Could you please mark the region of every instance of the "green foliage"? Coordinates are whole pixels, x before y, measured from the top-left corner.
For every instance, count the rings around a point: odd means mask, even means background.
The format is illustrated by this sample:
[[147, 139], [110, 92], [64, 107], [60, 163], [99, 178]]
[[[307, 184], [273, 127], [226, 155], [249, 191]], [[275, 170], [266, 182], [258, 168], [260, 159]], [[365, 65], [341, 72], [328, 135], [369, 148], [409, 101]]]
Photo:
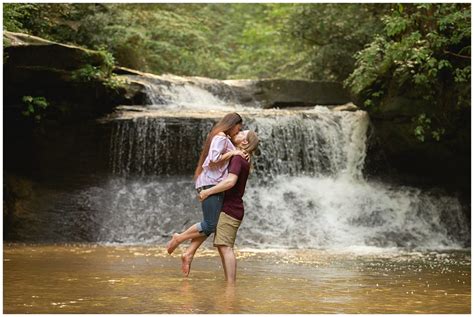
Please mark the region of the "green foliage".
[[37, 96], [39, 97], [27, 96], [23, 96], [22, 100], [24, 107], [25, 111], [22, 111], [22, 115], [26, 116], [27, 117], [32, 117], [37, 122], [39, 122], [43, 116], [45, 110], [49, 105], [45, 97]]
[[415, 126], [414, 131], [415, 136], [419, 141], [424, 142], [429, 134], [435, 141], [440, 141], [441, 137], [446, 132], [444, 128], [432, 129], [431, 125], [432, 121], [425, 113], [421, 113], [418, 117], [411, 119]]
[[4, 29], [14, 32], [20, 32], [25, 31], [24, 27], [23, 22], [30, 18], [31, 14], [35, 9], [35, 4], [11, 3], [3, 3], [3, 25]]
[[[56, 41], [80, 45], [95, 50], [99, 49], [111, 52], [118, 65], [154, 73], [173, 73], [179, 75], [193, 75], [217, 78], [250, 78], [269, 77], [308, 78], [308, 72], [319, 73], [312, 70], [313, 65], [300, 44], [300, 38], [293, 38], [287, 26], [291, 18], [297, 20], [300, 4], [242, 4], [236, 3], [190, 4], [52, 4], [39, 3], [24, 8], [17, 4], [12, 4], [14, 9], [24, 14], [10, 20], [21, 26], [21, 31]], [[4, 24], [5, 29], [14, 29]]]
[[356, 54], [356, 68], [345, 82], [352, 92], [363, 100], [366, 106], [383, 106], [383, 96], [403, 95], [421, 102], [422, 107], [430, 108], [434, 115], [433, 122], [423, 114], [416, 118], [415, 136], [423, 142], [428, 132], [437, 141], [445, 132], [444, 127], [450, 126], [457, 116], [456, 111], [470, 106], [470, 19], [470, 4], [445, 4], [403, 4], [395, 5], [391, 13], [383, 18], [384, 32], [376, 37], [362, 50]]
[[[346, 81], [352, 92], [359, 96], [367, 107], [374, 107], [382, 104], [385, 99], [395, 94], [407, 95], [435, 108], [462, 108], [470, 105], [470, 4], [404, 4], [268, 3], [188, 3], [184, 4], [148, 3], [101, 3], [12, 3], [4, 5], [4, 29], [25, 32], [59, 42], [75, 44], [102, 51], [102, 68], [93, 63], [74, 73], [77, 80], [101, 80], [112, 88], [121, 86], [111, 74], [114, 64], [157, 74], [168, 73], [226, 79], [251, 78], [278, 78]], [[443, 116], [434, 116], [432, 126], [442, 124]], [[448, 106], [450, 100], [454, 100], [455, 106]]]
[[87, 82], [104, 79], [106, 75], [99, 67], [90, 65], [85, 65], [85, 66], [73, 72], [72, 75], [73, 80], [81, 82]]
[[110, 72], [112, 68], [106, 67], [104, 72], [104, 67], [99, 67], [88, 64], [83, 67], [73, 72], [72, 73], [72, 79], [75, 81], [84, 83], [89, 82], [100, 82], [107, 87], [111, 89], [115, 90], [123, 86], [124, 80], [115, 75]]
[[145, 8], [139, 5], [106, 5], [106, 11], [87, 16], [82, 19], [78, 32], [78, 42], [95, 49], [102, 48], [109, 50], [113, 54], [119, 65], [136, 69], [158, 73], [167, 72], [192, 75], [212, 68], [210, 61], [205, 64], [201, 62], [202, 57], [208, 50], [212, 40], [206, 38], [207, 26], [192, 16], [190, 12], [185, 16], [169, 11], [165, 5], [150, 5]]
[[310, 79], [343, 81], [354, 69], [354, 54], [360, 50], [373, 39], [373, 35], [382, 31], [383, 26], [380, 17], [389, 10], [390, 6], [385, 4], [320, 4], [303, 4], [296, 7], [290, 18], [286, 29], [288, 35], [300, 41], [299, 49], [303, 52], [305, 62], [304, 71]]
[[125, 85], [125, 80], [122, 78], [120, 78], [114, 74], [112, 74], [104, 80], [103, 83], [107, 88], [114, 90], [116, 90]]

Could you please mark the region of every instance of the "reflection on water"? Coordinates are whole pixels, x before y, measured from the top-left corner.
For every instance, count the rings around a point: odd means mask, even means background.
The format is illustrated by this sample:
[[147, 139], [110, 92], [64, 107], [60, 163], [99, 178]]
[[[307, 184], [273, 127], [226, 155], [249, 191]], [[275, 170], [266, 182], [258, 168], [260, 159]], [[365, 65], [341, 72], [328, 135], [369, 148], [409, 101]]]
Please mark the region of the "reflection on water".
[[217, 252], [212, 249], [205, 250], [195, 257], [190, 278], [183, 278], [180, 269], [180, 250], [170, 257], [163, 247], [135, 246], [73, 245], [15, 245], [4, 245], [4, 313], [11, 313], [470, 313], [471, 302], [470, 251], [416, 252], [393, 251], [363, 252], [316, 250], [272, 250], [264, 251], [237, 249], [238, 263], [238, 278], [236, 286], [226, 285]]

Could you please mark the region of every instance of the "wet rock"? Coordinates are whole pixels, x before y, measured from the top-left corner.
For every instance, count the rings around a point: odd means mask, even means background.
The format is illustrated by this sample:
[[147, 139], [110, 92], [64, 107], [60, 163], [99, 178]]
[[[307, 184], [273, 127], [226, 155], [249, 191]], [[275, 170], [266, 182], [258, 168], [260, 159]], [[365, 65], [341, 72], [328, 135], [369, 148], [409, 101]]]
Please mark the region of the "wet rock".
[[413, 118], [424, 112], [430, 117], [439, 115], [434, 110], [420, 104], [420, 102], [406, 97], [398, 96], [385, 99], [382, 107], [374, 108], [361, 107], [369, 113], [372, 124], [367, 156], [366, 173], [390, 178], [395, 182], [424, 187], [439, 186], [453, 193], [461, 193], [462, 197], [466, 196], [463, 192], [470, 192], [470, 109], [460, 113], [452, 130], [441, 137], [440, 142], [429, 138], [422, 142], [415, 137], [414, 130], [416, 126], [413, 122]]
[[4, 238], [7, 239], [16, 231], [21, 222], [19, 219], [31, 216], [31, 213], [27, 207], [27, 202], [34, 196], [33, 183], [31, 180], [24, 177], [6, 173], [4, 176], [4, 195], [3, 200]]
[[4, 110], [7, 118], [22, 119], [21, 113], [25, 107], [22, 100], [23, 96], [44, 97], [49, 105], [45, 111], [45, 116], [52, 120], [65, 121], [77, 121], [95, 118], [112, 111], [113, 107], [118, 104], [130, 104], [144, 98], [136, 85], [128, 85], [124, 82], [120, 82], [110, 76], [113, 66], [106, 54], [71, 45], [60, 44], [30, 35], [4, 31], [4, 40], [6, 44], [4, 51], [5, 58], [4, 69]]
[[333, 111], [351, 111], [351, 112], [359, 110], [359, 108], [355, 105], [352, 103], [347, 103], [347, 104], [339, 106], [336, 106], [331, 109]]
[[324, 105], [338, 105], [345, 104], [351, 101], [349, 94], [342, 86], [340, 82], [314, 81], [294, 80], [273, 79], [261, 80], [256, 83], [260, 91], [255, 97], [262, 103], [264, 108], [280, 107], [278, 108]]

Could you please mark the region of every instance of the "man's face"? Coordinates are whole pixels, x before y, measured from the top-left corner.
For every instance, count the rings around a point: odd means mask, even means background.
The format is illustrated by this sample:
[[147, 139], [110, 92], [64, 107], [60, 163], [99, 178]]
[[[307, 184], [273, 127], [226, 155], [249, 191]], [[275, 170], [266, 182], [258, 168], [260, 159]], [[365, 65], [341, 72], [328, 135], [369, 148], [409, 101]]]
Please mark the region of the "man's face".
[[243, 142], [247, 141], [247, 135], [249, 131], [250, 130], [239, 131], [234, 137], [233, 135], [232, 140], [235, 145], [239, 145]]

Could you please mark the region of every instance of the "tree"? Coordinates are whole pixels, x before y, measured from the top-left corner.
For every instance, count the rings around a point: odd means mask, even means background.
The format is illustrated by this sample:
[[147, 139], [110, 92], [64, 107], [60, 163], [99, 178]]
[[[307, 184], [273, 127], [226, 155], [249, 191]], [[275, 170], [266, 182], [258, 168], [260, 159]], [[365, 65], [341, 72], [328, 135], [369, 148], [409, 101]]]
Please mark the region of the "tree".
[[[429, 136], [437, 141], [445, 131], [453, 130], [466, 109], [470, 108], [470, 78], [471, 68], [470, 64], [471, 20], [469, 4], [449, 4], [400, 4], [393, 7], [392, 12], [383, 18], [384, 31], [379, 35], [364, 49], [356, 54], [356, 68], [345, 83], [368, 107], [383, 107], [387, 96], [402, 95], [418, 101], [419, 114], [414, 120], [414, 133], [422, 142]], [[430, 109], [428, 115], [424, 109]]]
[[368, 43], [372, 41], [374, 34], [382, 31], [383, 25], [380, 18], [390, 9], [390, 5], [382, 4], [305, 4], [296, 6], [289, 20], [286, 33], [299, 41], [299, 47], [307, 63], [300, 66], [310, 79], [344, 81], [355, 68], [354, 54], [360, 50]]

